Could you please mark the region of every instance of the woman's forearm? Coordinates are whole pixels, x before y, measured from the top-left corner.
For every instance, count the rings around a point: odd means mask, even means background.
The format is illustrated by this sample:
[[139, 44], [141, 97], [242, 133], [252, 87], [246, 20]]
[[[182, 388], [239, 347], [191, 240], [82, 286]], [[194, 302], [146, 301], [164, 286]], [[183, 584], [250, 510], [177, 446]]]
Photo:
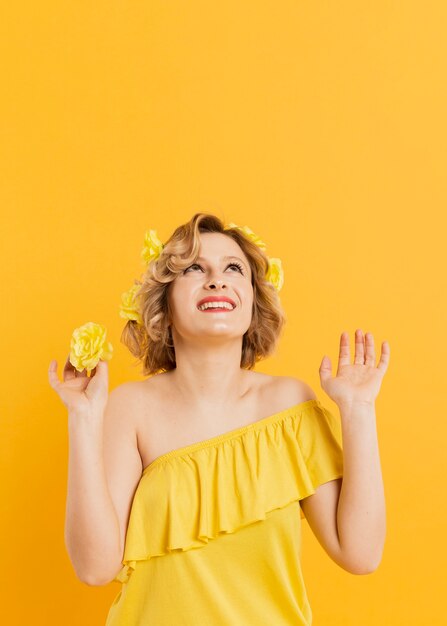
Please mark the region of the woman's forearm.
[[342, 485], [339, 498], [337, 513], [337, 526], [341, 550], [354, 571], [361, 573], [369, 573], [377, 568], [381, 560], [386, 536], [386, 510], [377, 434], [375, 409], [374, 405], [359, 405], [347, 408], [340, 408], [342, 429], [344, 470]]
[[68, 427], [69, 435], [69, 452], [65, 531], [65, 544], [76, 573], [83, 582], [94, 585], [110, 579], [111, 571], [118, 571], [121, 559], [120, 548], [120, 534], [118, 518], [108, 489], [103, 459], [103, 416], [93, 416], [75, 415], [69, 413]]

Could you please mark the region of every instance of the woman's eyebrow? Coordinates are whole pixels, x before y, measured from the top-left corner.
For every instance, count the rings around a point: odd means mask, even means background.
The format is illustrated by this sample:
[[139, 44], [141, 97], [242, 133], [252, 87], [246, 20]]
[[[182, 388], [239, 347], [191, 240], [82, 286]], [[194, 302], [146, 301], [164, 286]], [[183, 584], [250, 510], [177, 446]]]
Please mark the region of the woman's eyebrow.
[[[234, 256], [224, 256], [222, 257], [221, 257], [224, 261], [233, 259], [237, 259], [242, 262], [245, 267], [246, 265], [246, 263], [240, 257]], [[197, 257], [196, 261], [200, 261], [203, 262], [208, 260], [202, 257]]]

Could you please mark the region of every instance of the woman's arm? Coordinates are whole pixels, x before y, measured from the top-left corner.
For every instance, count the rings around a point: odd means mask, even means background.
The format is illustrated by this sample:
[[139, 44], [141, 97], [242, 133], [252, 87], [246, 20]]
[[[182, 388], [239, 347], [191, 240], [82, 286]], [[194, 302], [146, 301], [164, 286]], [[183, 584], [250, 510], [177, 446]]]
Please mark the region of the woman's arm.
[[69, 413], [69, 429], [70, 445], [65, 534], [66, 547], [75, 570], [80, 580], [90, 585], [104, 585], [111, 581], [121, 568], [127, 527], [133, 498], [142, 473], [142, 464], [138, 449], [135, 429], [132, 424], [132, 416], [135, 411], [134, 392], [134, 383], [123, 383], [110, 392], [103, 414], [89, 415]]
[[319, 370], [322, 387], [337, 404], [341, 418], [343, 453], [343, 477], [320, 485], [315, 493], [301, 501], [303, 511], [314, 533], [329, 555], [343, 568], [353, 573], [361, 574], [373, 572], [381, 561], [386, 535], [386, 517], [384, 489], [381, 471], [376, 425], [375, 402], [384, 375], [388, 367], [390, 351], [388, 342], [382, 342], [382, 352], [379, 364], [375, 366], [374, 340], [371, 332], [364, 335], [360, 329], [356, 330], [354, 363], [350, 364], [350, 354], [348, 333], [342, 333], [340, 343], [339, 362], [337, 374], [333, 378], [330, 357], [324, 356]]
[[384, 492], [378, 446], [374, 407], [359, 407], [341, 411], [343, 450], [343, 478], [338, 478], [320, 485], [312, 495], [302, 499], [300, 503], [308, 523], [319, 542], [332, 559], [347, 571], [354, 574], [371, 574], [379, 565], [382, 557], [386, 533], [386, 514]]
[[109, 571], [110, 563], [118, 564], [121, 556], [120, 533], [117, 515], [108, 489], [103, 458], [103, 429], [104, 419], [103, 415], [90, 416], [69, 412], [68, 420], [69, 442], [69, 451], [65, 530], [64, 536], [68, 554], [79, 579], [89, 585], [97, 584], [104, 571]]
[[379, 453], [376, 422], [375, 407], [370, 405], [360, 405], [340, 410], [342, 428], [344, 472], [337, 510], [337, 526], [341, 552], [346, 562], [358, 573], [370, 573], [378, 567], [382, 558], [386, 534], [386, 512], [384, 490]]

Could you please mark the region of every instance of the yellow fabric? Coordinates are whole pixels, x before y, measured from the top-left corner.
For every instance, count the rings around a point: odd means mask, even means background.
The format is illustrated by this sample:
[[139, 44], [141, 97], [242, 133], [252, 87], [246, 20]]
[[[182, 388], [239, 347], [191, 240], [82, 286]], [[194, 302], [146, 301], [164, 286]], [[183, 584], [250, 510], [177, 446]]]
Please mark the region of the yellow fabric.
[[114, 580], [122, 585], [109, 611], [105, 626], [231, 626], [286, 626], [311, 625], [312, 617], [301, 570], [301, 518], [305, 518], [298, 501], [316, 492], [318, 486], [343, 475], [343, 459], [341, 423], [316, 399], [306, 401], [248, 425], [201, 442], [177, 449], [160, 456], [144, 470], [132, 503], [121, 570]]

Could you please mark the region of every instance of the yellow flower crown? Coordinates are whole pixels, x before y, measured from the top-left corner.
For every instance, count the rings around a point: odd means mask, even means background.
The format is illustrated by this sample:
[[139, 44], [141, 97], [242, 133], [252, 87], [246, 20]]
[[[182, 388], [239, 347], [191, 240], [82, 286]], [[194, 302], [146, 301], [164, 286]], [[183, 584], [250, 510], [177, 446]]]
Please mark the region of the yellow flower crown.
[[[136, 303], [137, 293], [142, 285], [136, 283], [127, 291], [121, 294], [120, 316], [126, 319], [136, 321], [139, 325], [143, 322]], [[156, 230], [152, 229], [145, 232], [144, 244], [140, 257], [146, 265], [159, 257], [164, 247], [164, 245], [157, 236]], [[284, 273], [282, 267], [281, 259], [277, 257], [273, 258], [268, 257], [269, 268], [264, 279], [273, 285], [279, 293], [284, 283]], [[266, 251], [266, 244], [247, 226], [241, 227], [233, 223], [229, 223], [225, 228], [237, 228], [243, 232], [246, 236], [263, 250]]]

